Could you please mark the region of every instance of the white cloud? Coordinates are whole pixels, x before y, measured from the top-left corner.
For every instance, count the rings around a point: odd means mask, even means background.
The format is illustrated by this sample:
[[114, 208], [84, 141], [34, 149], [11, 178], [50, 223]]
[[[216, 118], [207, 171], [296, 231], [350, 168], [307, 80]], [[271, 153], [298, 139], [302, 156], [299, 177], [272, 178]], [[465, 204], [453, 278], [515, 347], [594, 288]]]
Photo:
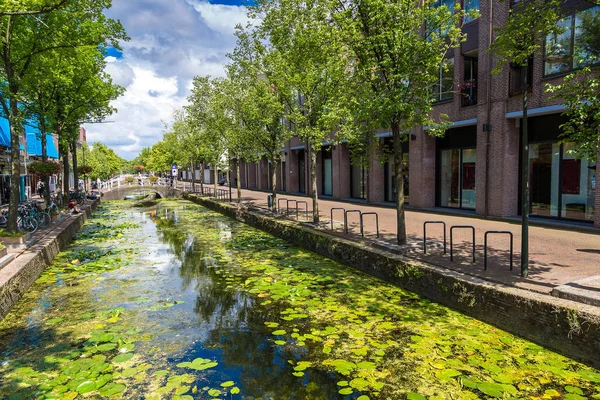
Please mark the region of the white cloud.
[[114, 82], [125, 87], [128, 91], [113, 104], [119, 111], [106, 119], [116, 122], [108, 124], [90, 124], [85, 126], [90, 142], [101, 141], [111, 147], [121, 156], [130, 159], [136, 156], [143, 147], [150, 146], [162, 138], [163, 121], [170, 123], [173, 111], [185, 104], [190, 90], [193, 77], [199, 75], [223, 76], [224, 72], [223, 66], [228, 60], [226, 56], [235, 46], [234, 28], [236, 24], [246, 24], [245, 7], [214, 4], [198, 0], [113, 0], [113, 8], [107, 13], [110, 17], [120, 19], [132, 40], [122, 44], [123, 58], [107, 57], [107, 70], [113, 78]]

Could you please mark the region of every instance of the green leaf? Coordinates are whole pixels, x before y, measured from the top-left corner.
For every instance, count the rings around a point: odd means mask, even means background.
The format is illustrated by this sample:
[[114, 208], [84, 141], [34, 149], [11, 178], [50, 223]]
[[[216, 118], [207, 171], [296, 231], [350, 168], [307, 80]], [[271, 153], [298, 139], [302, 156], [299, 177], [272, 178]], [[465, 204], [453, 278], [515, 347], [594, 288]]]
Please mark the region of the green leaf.
[[112, 359], [112, 362], [118, 363], [122, 363], [127, 361], [131, 359], [133, 356], [133, 354], [131, 353], [127, 353], [123, 354], [120, 354], [116, 356]]
[[351, 388], [342, 388], [344, 389], [340, 389], [338, 393], [344, 395], [348, 395], [353, 393], [353, 389]]
[[240, 393], [240, 389], [237, 387], [233, 387], [230, 391], [230, 393], [236, 395], [234, 394], [238, 394]]
[[220, 387], [230, 387], [234, 385], [235, 384], [234, 381], [228, 381], [221, 383]]
[[96, 382], [89, 380], [83, 382], [77, 386], [76, 391], [81, 394], [87, 393], [96, 389]]
[[589, 381], [595, 383], [600, 383], [600, 373], [589, 370], [580, 370], [576, 372], [580, 375], [580, 376]]
[[417, 393], [412, 392], [408, 392], [406, 398], [409, 400], [427, 400], [427, 398]]
[[501, 384], [486, 382], [482, 382], [477, 384], [477, 389], [489, 396], [501, 398], [502, 397], [505, 390], [503, 386]]

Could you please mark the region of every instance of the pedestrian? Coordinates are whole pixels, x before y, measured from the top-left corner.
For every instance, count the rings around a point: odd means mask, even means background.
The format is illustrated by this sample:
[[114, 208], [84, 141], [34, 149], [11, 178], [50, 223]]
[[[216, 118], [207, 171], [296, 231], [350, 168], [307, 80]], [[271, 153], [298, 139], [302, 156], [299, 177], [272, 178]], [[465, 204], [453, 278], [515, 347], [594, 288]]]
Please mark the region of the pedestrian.
[[68, 207], [69, 213], [73, 214], [77, 214], [81, 213], [80, 209], [77, 207], [77, 203], [75, 201], [71, 201], [68, 203]]
[[39, 196], [39, 197], [43, 197], [44, 189], [44, 183], [40, 181], [37, 185], [37, 192]]

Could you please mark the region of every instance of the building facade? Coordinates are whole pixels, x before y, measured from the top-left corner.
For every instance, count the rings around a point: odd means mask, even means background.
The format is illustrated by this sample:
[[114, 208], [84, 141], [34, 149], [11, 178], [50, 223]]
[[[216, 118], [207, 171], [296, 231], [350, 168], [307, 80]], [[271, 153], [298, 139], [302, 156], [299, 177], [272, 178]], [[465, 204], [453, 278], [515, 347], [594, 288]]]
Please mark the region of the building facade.
[[[416, 128], [406, 135], [403, 185], [407, 202], [414, 208], [429, 209], [438, 207], [465, 210], [482, 216], [511, 217], [520, 216], [521, 183], [520, 179], [522, 167], [520, 152], [523, 120], [523, 91], [528, 90], [530, 195], [530, 212], [532, 216], [582, 222], [600, 228], [600, 191], [596, 187], [596, 167], [600, 160], [576, 160], [570, 152], [574, 145], [560, 143], [560, 125], [566, 120], [562, 115], [564, 107], [559, 100], [551, 100], [545, 90], [546, 84], [559, 84], [565, 75], [580, 67], [574, 54], [578, 27], [583, 13], [600, 13], [600, 8], [586, 1], [570, 0], [567, 5], [572, 15], [559, 22], [566, 28], [564, 35], [547, 38], [543, 51], [533, 56], [528, 69], [505, 66], [500, 74], [491, 74], [497, 60], [488, 52], [491, 30], [504, 24], [515, 1], [487, 1], [465, 0], [463, 6], [479, 9], [480, 17], [466, 22], [463, 29], [468, 39], [446, 56], [447, 71], [440, 69], [440, 81], [434, 92], [437, 100], [433, 113], [449, 115], [452, 125], [441, 139], [428, 134], [427, 127]], [[393, 163], [382, 159], [380, 152], [373, 152], [368, 169], [352, 165], [348, 144], [332, 145], [325, 140], [317, 155], [317, 179], [319, 196], [341, 199], [356, 199], [375, 204], [394, 201], [395, 184]], [[295, 137], [282, 148], [283, 162], [273, 166], [264, 158], [258, 163], [241, 163], [241, 183], [244, 188], [267, 190], [271, 188], [269, 170], [278, 168], [278, 191], [310, 195], [308, 168], [309, 157], [304, 144]], [[376, 135], [380, 147], [389, 145], [392, 133], [383, 130]], [[440, 0], [440, 4], [451, 6], [454, 0]], [[524, 89], [524, 78], [527, 73], [528, 87]]]

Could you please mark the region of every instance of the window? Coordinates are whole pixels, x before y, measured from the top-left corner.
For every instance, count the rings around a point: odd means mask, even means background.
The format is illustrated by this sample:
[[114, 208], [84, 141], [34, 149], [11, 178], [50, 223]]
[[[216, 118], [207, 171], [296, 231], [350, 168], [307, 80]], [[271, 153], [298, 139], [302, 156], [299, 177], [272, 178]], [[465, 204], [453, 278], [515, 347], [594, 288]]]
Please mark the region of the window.
[[479, 12], [479, 0], [464, 0], [463, 4], [463, 8], [466, 13], [464, 21], [464, 23], [467, 23], [472, 21], [478, 17], [471, 14], [477, 13], [478, 16]]
[[449, 100], [453, 100], [454, 82], [454, 59], [450, 58], [443, 61], [439, 69], [438, 81], [434, 84], [432, 94], [434, 102]]
[[470, 58], [464, 57], [464, 67], [463, 82], [457, 85], [457, 89], [461, 95], [461, 106], [464, 107], [477, 104], [477, 86], [478, 64], [478, 58]]
[[448, 8], [451, 12], [454, 12], [454, 5], [455, 1], [453, 0], [436, 0], [435, 5], [435, 7], [439, 7], [444, 6]]
[[600, 54], [595, 50], [596, 44], [590, 31], [600, 19], [600, 7], [596, 6], [563, 19], [557, 24], [564, 29], [563, 33], [555, 35], [549, 35], [546, 39], [545, 47], [544, 70], [544, 75], [552, 75], [567, 72], [588, 65], [596, 64], [600, 62]]
[[[510, 96], [513, 96], [522, 93], [525, 87], [525, 77], [527, 77], [527, 87], [528, 91], [531, 91], [532, 86], [533, 74], [533, 57], [530, 57], [528, 61], [528, 66], [526, 67], [521, 66], [511, 63], [510, 68], [510, 86], [509, 88], [510, 92]], [[527, 76], [525, 74], [527, 70]]]
[[[428, 22], [427, 35], [428, 39], [434, 32], [439, 34], [441, 36], [446, 36], [450, 29], [454, 19], [450, 18], [447, 20], [441, 21], [436, 24], [430, 25]], [[451, 15], [455, 14], [454, 13], [454, 6], [455, 0], [436, 0], [433, 5], [436, 8], [445, 7], [449, 10]]]

